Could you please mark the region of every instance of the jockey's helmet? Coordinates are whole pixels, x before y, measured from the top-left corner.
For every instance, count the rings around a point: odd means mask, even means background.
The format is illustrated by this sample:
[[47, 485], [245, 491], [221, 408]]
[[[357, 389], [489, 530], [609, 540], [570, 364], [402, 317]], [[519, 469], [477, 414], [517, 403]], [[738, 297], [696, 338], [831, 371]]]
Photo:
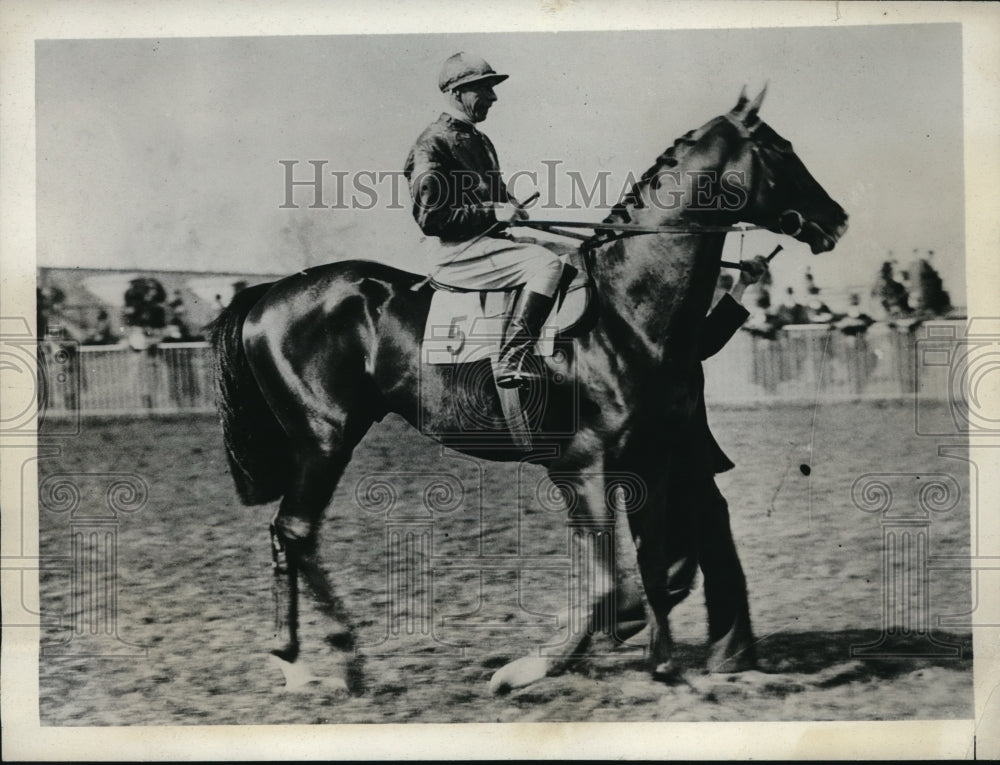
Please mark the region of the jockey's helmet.
[[448, 92], [462, 86], [478, 82], [485, 82], [492, 86], [508, 79], [508, 74], [498, 74], [483, 58], [463, 52], [459, 52], [451, 56], [444, 62], [439, 77], [439, 87], [442, 92]]

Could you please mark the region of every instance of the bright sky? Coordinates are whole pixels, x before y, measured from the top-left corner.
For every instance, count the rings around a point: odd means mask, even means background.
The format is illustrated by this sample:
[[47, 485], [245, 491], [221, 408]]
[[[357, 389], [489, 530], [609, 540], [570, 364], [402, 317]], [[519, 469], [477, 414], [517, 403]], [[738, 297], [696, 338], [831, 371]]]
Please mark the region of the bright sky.
[[[675, 137], [730, 109], [745, 82], [752, 93], [770, 82], [761, 117], [793, 144], [812, 174], [851, 215], [851, 228], [835, 252], [813, 257], [806, 246], [768, 233], [747, 235], [743, 248], [748, 256], [782, 243], [786, 249], [774, 264], [778, 283], [795, 284], [806, 264], [827, 290], [869, 286], [890, 249], [905, 269], [915, 248], [935, 250], [935, 262], [956, 304], [965, 304], [960, 26], [954, 25], [683, 31], [48, 41], [37, 46], [38, 265], [286, 272], [346, 255], [382, 259], [420, 271], [422, 264], [410, 246], [419, 233], [409, 214], [406, 186], [397, 187], [395, 210], [390, 181], [371, 210], [309, 209], [310, 191], [295, 192], [301, 210], [280, 209], [285, 197], [283, 160], [298, 160], [297, 178], [312, 177], [308, 160], [326, 160], [326, 172], [399, 171], [412, 140], [441, 112], [442, 98], [435, 85], [441, 61], [460, 49], [478, 53], [511, 78], [497, 88], [499, 100], [482, 128], [495, 142], [505, 173], [537, 172], [537, 186], [524, 177], [514, 187], [522, 198], [535, 189], [550, 195], [544, 162], [560, 162], [556, 199], [569, 202], [568, 170], [590, 179], [609, 172], [609, 205], [615, 201], [629, 173], [640, 174]], [[599, 220], [607, 212], [601, 209], [535, 212], [534, 216]], [[337, 203], [335, 179], [327, 175], [324, 202]], [[729, 237], [726, 257], [739, 255], [739, 237]]]

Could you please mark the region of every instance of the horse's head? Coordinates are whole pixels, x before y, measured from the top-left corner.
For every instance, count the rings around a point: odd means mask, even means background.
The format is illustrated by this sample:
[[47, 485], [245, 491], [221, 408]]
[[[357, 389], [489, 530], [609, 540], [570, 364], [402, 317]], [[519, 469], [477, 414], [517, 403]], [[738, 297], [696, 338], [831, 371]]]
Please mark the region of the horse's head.
[[751, 102], [743, 91], [735, 107], [723, 118], [736, 129], [743, 151], [738, 151], [732, 167], [743, 179], [735, 181], [735, 188], [739, 189], [742, 204], [730, 211], [734, 220], [762, 226], [772, 231], [789, 235], [808, 244], [814, 254], [831, 250], [846, 230], [848, 216], [813, 177], [795, 153], [791, 144], [759, 118], [758, 114], [766, 88]]
[[729, 225], [740, 222], [758, 225], [775, 232], [792, 236], [810, 245], [814, 253], [831, 250], [846, 229], [847, 215], [810, 174], [789, 143], [759, 118], [758, 114], [766, 89], [751, 102], [744, 92], [730, 112], [677, 139], [613, 209], [608, 221], [632, 221], [651, 224], [689, 222]]
[[612, 306], [634, 329], [654, 359], [671, 342], [670, 358], [694, 359], [697, 322], [704, 321], [716, 282], [726, 231], [736, 223], [748, 223], [807, 242], [815, 254], [832, 249], [846, 229], [847, 215], [810, 174], [788, 143], [758, 117], [764, 91], [751, 102], [743, 93], [733, 109], [677, 139], [638, 180], [612, 210], [605, 223], [636, 223], [640, 232], [647, 226], [663, 235], [604, 240], [601, 230], [596, 245], [604, 247], [600, 257], [591, 258], [591, 273], [606, 306]]

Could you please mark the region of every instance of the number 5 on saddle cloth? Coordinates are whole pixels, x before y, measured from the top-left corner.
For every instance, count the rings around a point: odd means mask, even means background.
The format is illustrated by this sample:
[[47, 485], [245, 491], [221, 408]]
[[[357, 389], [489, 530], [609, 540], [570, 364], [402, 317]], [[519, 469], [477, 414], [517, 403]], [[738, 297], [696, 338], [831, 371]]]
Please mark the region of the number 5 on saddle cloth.
[[[465, 364], [498, 357], [503, 341], [504, 330], [509, 322], [521, 287], [504, 290], [471, 290], [443, 285], [432, 279], [430, 283], [435, 289], [424, 331], [420, 361], [425, 364]], [[555, 337], [570, 336], [574, 329], [579, 329], [589, 315], [592, 302], [592, 289], [580, 255], [576, 251], [568, 256], [552, 312], [544, 324], [535, 352], [538, 356], [550, 356], [554, 353]]]
[[[521, 287], [505, 290], [462, 290], [431, 281], [435, 288], [421, 346], [421, 362], [428, 365], [470, 365], [487, 360], [491, 363], [495, 382], [505, 330], [510, 321]], [[585, 331], [596, 312], [596, 304], [591, 283], [580, 254], [575, 251], [564, 258], [565, 265], [552, 312], [543, 325], [534, 353], [539, 356], [554, 356], [556, 337], [569, 337]], [[527, 453], [532, 449], [531, 429], [517, 389], [495, 386], [508, 432], [515, 446]]]

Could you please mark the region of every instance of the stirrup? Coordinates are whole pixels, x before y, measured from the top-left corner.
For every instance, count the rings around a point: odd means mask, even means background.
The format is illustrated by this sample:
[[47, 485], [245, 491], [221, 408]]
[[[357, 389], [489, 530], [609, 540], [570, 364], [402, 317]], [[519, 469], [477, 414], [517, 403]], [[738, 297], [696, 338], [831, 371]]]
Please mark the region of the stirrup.
[[504, 372], [497, 375], [496, 381], [496, 385], [501, 388], [511, 388], [509, 389], [524, 387], [529, 384], [532, 380], [538, 380], [539, 376], [531, 373], [527, 373], [520, 369]]
[[496, 385], [501, 388], [517, 388], [526, 386], [532, 381], [541, 379], [541, 375], [531, 370], [526, 368], [526, 363], [531, 352], [531, 346], [520, 351], [520, 358], [510, 367], [498, 370], [496, 377]]

